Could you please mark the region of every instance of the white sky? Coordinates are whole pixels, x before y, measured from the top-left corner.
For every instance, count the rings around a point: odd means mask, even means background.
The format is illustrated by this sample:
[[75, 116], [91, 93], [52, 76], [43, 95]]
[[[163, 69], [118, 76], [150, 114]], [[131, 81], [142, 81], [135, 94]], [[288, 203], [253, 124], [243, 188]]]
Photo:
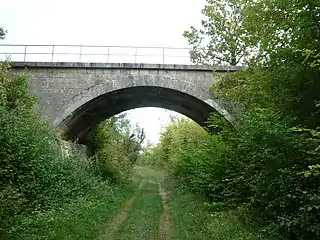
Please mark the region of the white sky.
[[174, 116], [175, 117], [184, 117], [184, 116], [180, 114], [170, 110], [159, 108], [151, 107], [147, 107], [149, 108], [139, 108], [127, 111], [127, 115], [128, 117], [131, 121], [133, 125], [134, 126], [137, 122], [141, 128], [142, 127], [143, 127], [146, 133], [147, 139], [151, 142], [149, 143], [155, 144], [158, 142], [161, 131], [169, 122], [170, 124], [170, 115]]
[[[0, 25], [9, 31], [5, 40], [0, 43], [17, 44], [45, 44], [104, 45], [145, 46], [188, 47], [188, 43], [182, 35], [183, 31], [188, 29], [192, 25], [198, 26], [201, 22], [201, 10], [204, 6], [206, 0], [92, 0], [88, 1], [82, 0], [0, 0], [1, 11], [0, 18]], [[148, 137], [153, 143], [157, 142], [161, 127], [169, 121], [169, 113], [163, 110], [154, 108], [145, 108], [129, 111], [130, 119], [134, 122], [138, 122], [141, 127], [145, 128]]]

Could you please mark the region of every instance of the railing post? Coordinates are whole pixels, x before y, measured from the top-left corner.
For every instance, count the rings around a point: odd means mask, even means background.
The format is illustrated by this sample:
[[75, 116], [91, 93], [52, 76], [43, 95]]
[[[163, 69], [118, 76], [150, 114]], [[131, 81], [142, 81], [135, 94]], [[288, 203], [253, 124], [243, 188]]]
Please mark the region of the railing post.
[[163, 48], [162, 51], [162, 64], [164, 64], [165, 60], [165, 48]]
[[53, 44], [52, 49], [52, 63], [54, 59], [54, 48], [55, 46]]
[[82, 45], [80, 45], [80, 49], [79, 62], [81, 61], [82, 51]]
[[110, 47], [108, 47], [107, 56], [107, 63], [109, 63], [110, 51]]
[[26, 61], [27, 47], [27, 45], [25, 45], [24, 54], [24, 63]]
[[138, 48], [135, 48], [135, 64], [136, 62], [137, 54]]

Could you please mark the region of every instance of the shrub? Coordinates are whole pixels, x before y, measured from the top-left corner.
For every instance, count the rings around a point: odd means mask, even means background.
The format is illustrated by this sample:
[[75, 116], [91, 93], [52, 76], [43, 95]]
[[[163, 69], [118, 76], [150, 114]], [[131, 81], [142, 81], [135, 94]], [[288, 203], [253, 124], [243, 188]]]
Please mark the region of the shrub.
[[[218, 135], [210, 135], [206, 133], [197, 125], [187, 120], [171, 124], [162, 135], [160, 143], [157, 148], [162, 150], [163, 161], [176, 179], [180, 180], [181, 186], [195, 192], [204, 194], [209, 201], [216, 202], [230, 208], [245, 205], [251, 210], [252, 214], [258, 214], [264, 223], [264, 231], [271, 235], [277, 236], [280, 232], [285, 239], [312, 239], [319, 234], [319, 223], [317, 216], [319, 205], [319, 175], [316, 169], [319, 162], [319, 139], [316, 131], [312, 131], [312, 141], [310, 131], [301, 129], [292, 128], [293, 121], [289, 118], [283, 118], [282, 114], [269, 109], [255, 108], [248, 111], [237, 119], [237, 131], [225, 127]], [[209, 123], [214, 126], [217, 122], [221, 125], [226, 126], [219, 117], [213, 117]], [[301, 134], [300, 131], [309, 132], [309, 134]]]
[[97, 173], [105, 179], [111, 179], [114, 181], [124, 181], [131, 177], [133, 165], [137, 160], [141, 150], [142, 150], [142, 144], [145, 138], [144, 131], [137, 126], [133, 130], [125, 114], [120, 114], [122, 115], [115, 116], [100, 123], [96, 129], [89, 134], [88, 140], [88, 145], [92, 152], [94, 152], [94, 160], [96, 164]]
[[[108, 181], [104, 181], [101, 177], [95, 175], [95, 171], [93, 167], [84, 168], [80, 158], [74, 155], [64, 159], [61, 155], [61, 150], [60, 141], [50, 127], [39, 119], [35, 107], [36, 100], [28, 91], [28, 85], [27, 78], [23, 76], [13, 78], [9, 76], [9, 67], [8, 63], [0, 63], [0, 127], [0, 177], [1, 181], [0, 190], [0, 237], [1, 239], [18, 234], [17, 232], [22, 230], [19, 223], [22, 219], [29, 219], [27, 223], [23, 223], [23, 226], [27, 226], [34, 227], [31, 220], [37, 222], [45, 212], [59, 212], [59, 209], [69, 204], [76, 202], [81, 198], [89, 198], [93, 199], [97, 192], [104, 190], [111, 193], [101, 195], [108, 195], [108, 199], [112, 202], [112, 193]], [[39, 219], [35, 217], [37, 215]]]

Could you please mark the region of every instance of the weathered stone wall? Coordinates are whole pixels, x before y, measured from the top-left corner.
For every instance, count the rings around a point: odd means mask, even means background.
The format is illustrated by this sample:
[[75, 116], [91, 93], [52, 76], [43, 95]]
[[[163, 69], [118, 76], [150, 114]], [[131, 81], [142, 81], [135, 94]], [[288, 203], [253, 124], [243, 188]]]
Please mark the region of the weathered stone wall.
[[65, 157], [75, 156], [79, 157], [83, 162], [88, 162], [89, 160], [89, 155], [87, 146], [86, 146], [82, 144], [78, 144], [68, 141], [60, 140], [61, 152], [62, 157], [67, 158]]
[[232, 116], [225, 111], [221, 104], [213, 99], [209, 89], [222, 75], [232, 71], [238, 71], [242, 69], [238, 67], [215, 67], [213, 72], [213, 68], [209, 66], [166, 65], [150, 64], [115, 64], [93, 63], [14, 62], [12, 74], [26, 74], [29, 80], [30, 89], [39, 99], [38, 109], [42, 117], [48, 121], [55, 128], [67, 129], [70, 140], [86, 135], [89, 130], [100, 121], [122, 111], [137, 107], [149, 106], [164, 107], [181, 113], [191, 118], [202, 125], [209, 113], [215, 110], [224, 115], [228, 120], [232, 120]]
[[[212, 74], [212, 68], [208, 66], [165, 65], [131, 64], [97, 64], [75, 63], [20, 63], [17, 62], [13, 63], [13, 74], [26, 74], [29, 78], [31, 91], [40, 99], [39, 109], [45, 118], [55, 127], [65, 118], [84, 103], [104, 93], [123, 88], [137, 86], [159, 86], [177, 90], [196, 97], [204, 101], [211, 100], [211, 95], [209, 92], [209, 88], [215, 81]], [[235, 71], [239, 68], [217, 68], [216, 71], [223, 74], [229, 71]]]

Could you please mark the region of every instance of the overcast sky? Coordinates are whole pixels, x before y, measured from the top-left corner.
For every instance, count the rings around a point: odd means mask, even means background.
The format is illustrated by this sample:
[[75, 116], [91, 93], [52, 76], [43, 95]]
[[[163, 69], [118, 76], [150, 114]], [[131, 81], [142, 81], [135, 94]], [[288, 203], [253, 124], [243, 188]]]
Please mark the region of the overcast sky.
[[[0, 43], [17, 44], [49, 44], [104, 45], [147, 46], [188, 47], [188, 43], [181, 33], [192, 25], [198, 26], [201, 22], [201, 11], [206, 0], [89, 0], [1, 0], [0, 25], [8, 30], [8, 36]], [[148, 137], [153, 143], [157, 142], [161, 127], [169, 121], [169, 116], [167, 111], [156, 109], [146, 108], [129, 111], [130, 119], [134, 122], [138, 122], [141, 127], [145, 128]]]

